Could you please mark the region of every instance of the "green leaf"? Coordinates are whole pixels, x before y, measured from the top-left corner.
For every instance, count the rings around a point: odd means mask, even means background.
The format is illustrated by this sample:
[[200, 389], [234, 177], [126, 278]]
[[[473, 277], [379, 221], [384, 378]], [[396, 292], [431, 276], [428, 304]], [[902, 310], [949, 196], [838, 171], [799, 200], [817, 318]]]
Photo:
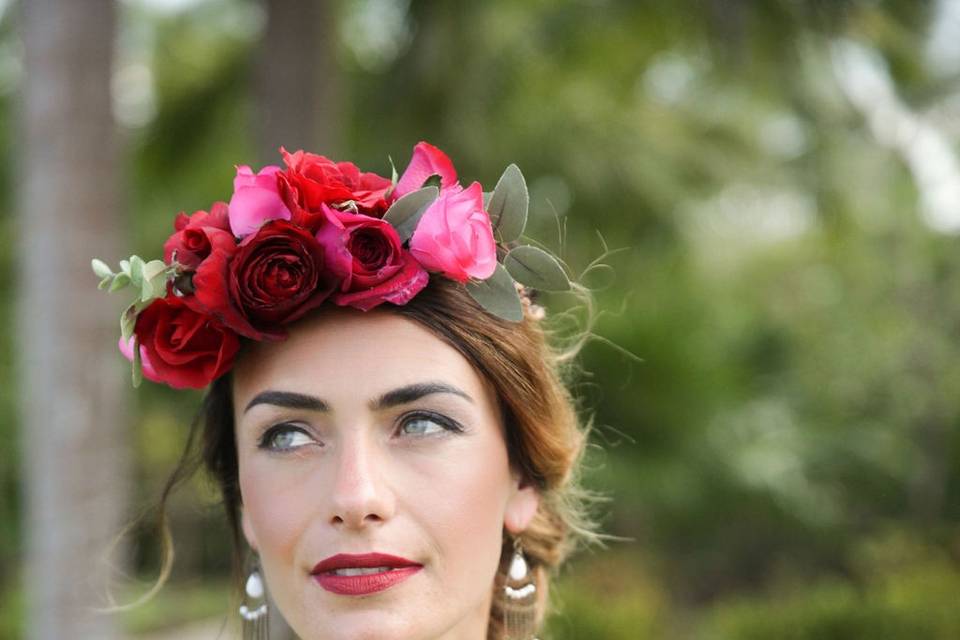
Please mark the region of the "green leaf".
[[125, 309], [121, 316], [121, 335], [124, 340], [128, 340], [134, 335], [134, 331], [138, 315], [152, 303], [154, 299], [144, 301], [138, 300]]
[[125, 273], [117, 273], [114, 277], [109, 289], [110, 292], [113, 292], [123, 288], [130, 284], [130, 277]]
[[103, 278], [98, 284], [98, 289], [103, 290], [111, 283], [113, 279], [113, 275], [108, 275]]
[[412, 235], [421, 217], [429, 206], [439, 196], [439, 191], [436, 187], [430, 186], [407, 194], [395, 201], [382, 218], [390, 223], [398, 232], [401, 242], [406, 242]]
[[135, 255], [130, 257], [130, 279], [133, 284], [138, 287], [141, 285], [143, 278], [144, 261], [138, 256]]
[[391, 167], [391, 182], [393, 187], [395, 187], [399, 179], [398, 173], [395, 166], [394, 162], [391, 156], [388, 155], [388, 159]]
[[492, 190], [491, 191], [483, 192], [483, 201], [485, 210], [489, 210], [489, 206], [490, 200], [493, 194]]
[[143, 278], [146, 280], [153, 280], [159, 275], [164, 273], [168, 267], [162, 260], [152, 260], [144, 265], [143, 270]]
[[167, 281], [165, 275], [161, 275], [151, 280], [145, 280], [141, 286], [140, 303], [149, 303], [155, 299], [164, 297], [167, 292]]
[[138, 311], [135, 303], [126, 308], [121, 315], [120, 324], [121, 322], [121, 336], [124, 341], [128, 341], [133, 335]]
[[167, 267], [163, 261], [159, 260], [154, 260], [144, 265], [143, 270], [143, 279], [140, 298], [141, 302], [147, 302], [155, 298], [164, 296], [166, 293]]
[[121, 260], [119, 263], [121, 273], [126, 273], [129, 277], [130, 271], [130, 260]]
[[139, 298], [140, 302], [151, 300], [157, 296], [155, 293], [155, 288], [153, 282], [149, 280], [143, 280], [141, 284], [141, 288]]
[[139, 340], [135, 338], [133, 346], [132, 375], [132, 384], [134, 388], [138, 388], [142, 382], [143, 377], [142, 372], [142, 361], [139, 346]]
[[510, 275], [502, 265], [498, 264], [492, 276], [486, 280], [468, 282], [466, 288], [469, 294], [487, 311], [493, 315], [512, 322], [520, 322], [523, 317], [522, 304], [514, 282]]
[[568, 277], [559, 263], [553, 256], [538, 247], [530, 246], [519, 246], [510, 251], [504, 259], [504, 265], [506, 269], [515, 280], [532, 288], [545, 291], [565, 291], [570, 289], [570, 283]]
[[113, 275], [112, 271], [106, 263], [98, 259], [95, 258], [91, 260], [91, 264], [93, 271], [97, 277], [104, 279]]
[[391, 184], [389, 188], [385, 191], [384, 197], [389, 198], [394, 191], [396, 187], [398, 180], [398, 174], [394, 163], [391, 156], [388, 155], [388, 159], [391, 167]]
[[490, 199], [488, 209], [494, 232], [499, 241], [504, 243], [516, 240], [522, 234], [526, 224], [529, 205], [529, 195], [523, 175], [515, 164], [511, 164], [506, 169], [498, 182]]

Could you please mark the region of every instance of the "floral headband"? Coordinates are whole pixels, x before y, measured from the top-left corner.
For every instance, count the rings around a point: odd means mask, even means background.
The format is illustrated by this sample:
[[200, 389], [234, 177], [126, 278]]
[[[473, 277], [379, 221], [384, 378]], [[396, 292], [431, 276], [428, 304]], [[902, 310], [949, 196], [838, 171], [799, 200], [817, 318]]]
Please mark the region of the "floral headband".
[[132, 362], [135, 387], [142, 377], [177, 388], [202, 388], [231, 369], [242, 337], [258, 341], [285, 339], [285, 325], [326, 302], [367, 311], [385, 302], [405, 305], [426, 286], [431, 276], [458, 281], [487, 312], [514, 323], [523, 320], [523, 309], [517, 283], [545, 291], [568, 290], [571, 284], [558, 260], [538, 247], [516, 244], [526, 225], [529, 197], [524, 178], [515, 164], [508, 166], [492, 192], [484, 193], [478, 181], [462, 188], [449, 156], [427, 142], [419, 142], [404, 173], [391, 179], [310, 153], [281, 151], [286, 168], [271, 165], [255, 173], [247, 166], [238, 166], [231, 201], [214, 203], [209, 211], [177, 214], [173, 233], [164, 244], [164, 259], [146, 262], [137, 256], [122, 261], [116, 273], [100, 259], [91, 261], [101, 289], [117, 290], [131, 285], [139, 294], [121, 316], [120, 350]]

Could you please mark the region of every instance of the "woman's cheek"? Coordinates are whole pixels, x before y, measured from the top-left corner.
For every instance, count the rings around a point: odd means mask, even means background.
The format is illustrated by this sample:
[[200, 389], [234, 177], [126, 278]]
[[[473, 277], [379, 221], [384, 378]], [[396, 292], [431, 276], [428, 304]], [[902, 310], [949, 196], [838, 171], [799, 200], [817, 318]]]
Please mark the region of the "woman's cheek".
[[241, 464], [240, 481], [244, 511], [256, 538], [255, 542], [261, 555], [267, 554], [291, 563], [300, 533], [305, 529], [311, 516], [311, 503], [304, 494], [308, 484], [303, 472], [293, 468], [278, 467], [275, 460], [249, 460], [247, 465]]
[[[422, 526], [440, 549], [441, 572], [450, 579], [449, 589], [456, 589], [458, 584], [477, 591], [473, 597], [485, 596], [489, 591], [491, 582], [476, 579], [487, 574], [492, 582], [500, 556], [504, 509], [509, 495], [511, 479], [505, 450], [495, 442], [488, 442], [481, 446], [468, 447], [459, 455], [433, 460], [432, 480], [407, 495], [418, 496], [412, 509], [417, 513]], [[472, 445], [481, 444], [473, 440]]]

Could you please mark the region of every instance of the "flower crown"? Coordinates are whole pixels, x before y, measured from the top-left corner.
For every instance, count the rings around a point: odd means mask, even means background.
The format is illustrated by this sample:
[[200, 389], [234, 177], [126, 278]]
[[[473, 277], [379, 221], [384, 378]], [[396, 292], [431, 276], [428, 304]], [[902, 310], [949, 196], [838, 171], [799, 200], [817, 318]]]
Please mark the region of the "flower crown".
[[514, 323], [523, 320], [523, 309], [517, 283], [541, 290], [568, 290], [571, 284], [558, 260], [538, 247], [516, 244], [526, 224], [529, 198], [524, 178], [515, 164], [507, 167], [493, 191], [485, 193], [478, 181], [462, 188], [449, 156], [424, 141], [415, 146], [410, 163], [399, 179], [394, 168], [392, 180], [312, 153], [281, 150], [285, 167], [268, 166], [255, 173], [247, 166], [237, 166], [231, 201], [214, 203], [209, 211], [177, 214], [173, 233], [164, 244], [164, 259], [146, 262], [137, 256], [122, 261], [116, 273], [100, 259], [91, 261], [101, 289], [114, 291], [131, 285], [139, 295], [122, 314], [120, 349], [132, 363], [135, 387], [142, 377], [177, 388], [202, 388], [231, 369], [242, 337], [258, 341], [284, 339], [285, 326], [326, 301], [367, 311], [385, 302], [403, 306], [419, 293], [434, 275], [459, 282], [487, 312]]

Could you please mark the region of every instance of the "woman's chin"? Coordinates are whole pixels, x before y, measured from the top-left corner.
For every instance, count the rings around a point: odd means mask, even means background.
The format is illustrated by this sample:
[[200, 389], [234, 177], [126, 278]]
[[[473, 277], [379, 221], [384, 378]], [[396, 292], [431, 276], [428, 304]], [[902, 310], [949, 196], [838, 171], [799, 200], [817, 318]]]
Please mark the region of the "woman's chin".
[[403, 640], [420, 638], [417, 627], [411, 624], [411, 619], [400, 612], [373, 608], [357, 608], [353, 610], [332, 612], [328, 610], [321, 616], [315, 619], [307, 613], [307, 629], [295, 629], [302, 640], [381, 640], [394, 638]]

